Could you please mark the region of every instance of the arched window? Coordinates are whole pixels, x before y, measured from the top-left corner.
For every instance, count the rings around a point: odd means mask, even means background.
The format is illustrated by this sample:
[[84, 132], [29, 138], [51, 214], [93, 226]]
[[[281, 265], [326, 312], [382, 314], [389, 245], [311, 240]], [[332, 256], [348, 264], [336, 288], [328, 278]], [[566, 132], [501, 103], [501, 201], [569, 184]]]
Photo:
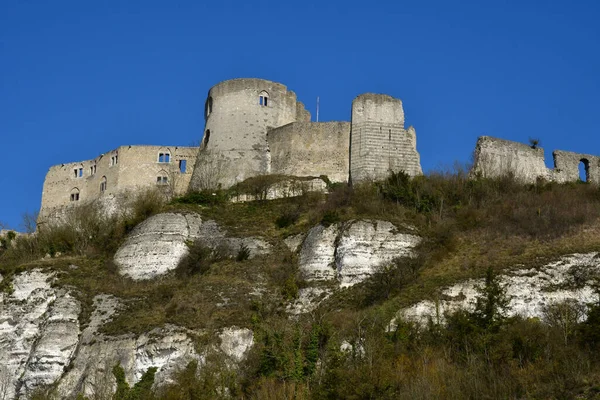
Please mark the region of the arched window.
[[162, 170], [160, 171], [159, 172], [156, 180], [156, 184], [159, 185], [167, 185], [169, 181], [167, 172], [163, 170]]
[[107, 188], [107, 181], [106, 176], [103, 176], [101, 179], [100, 187], [100, 191], [103, 193]]
[[70, 193], [70, 201], [72, 202], [79, 201], [80, 197], [80, 190], [76, 187], [72, 189]]
[[167, 148], [162, 148], [164, 149], [160, 149], [158, 155], [158, 162], [161, 163], [170, 163], [170, 150]]
[[206, 118], [212, 113], [213, 105], [213, 101], [212, 97], [209, 97], [206, 102], [205, 107], [205, 118]]
[[583, 182], [588, 182], [589, 180], [589, 160], [584, 158], [580, 160], [579, 165], [579, 180]]
[[262, 91], [259, 95], [259, 105], [266, 107], [269, 105], [269, 96], [267, 92], [266, 91]]

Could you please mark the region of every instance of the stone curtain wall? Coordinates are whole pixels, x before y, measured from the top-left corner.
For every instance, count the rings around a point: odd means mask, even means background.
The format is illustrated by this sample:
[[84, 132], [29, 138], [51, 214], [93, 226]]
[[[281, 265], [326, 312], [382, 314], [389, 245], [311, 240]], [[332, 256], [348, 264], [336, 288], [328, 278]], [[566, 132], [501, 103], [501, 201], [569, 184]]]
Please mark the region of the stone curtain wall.
[[[39, 217], [39, 221], [46, 219], [55, 209], [74, 206], [88, 199], [95, 199], [101, 196], [100, 185], [103, 177], [106, 177], [107, 187], [105, 194], [113, 194], [118, 185], [119, 175], [118, 169], [120, 164], [111, 165], [111, 157], [118, 156], [119, 148], [101, 155], [92, 160], [56, 165], [51, 167], [46, 175], [43, 186], [41, 206]], [[79, 189], [79, 201], [70, 201], [70, 194], [75, 189]], [[74, 171], [79, 168], [83, 168], [83, 177], [75, 176]], [[93, 175], [89, 169], [95, 166], [95, 172]]]
[[[186, 192], [191, 178], [199, 147], [135, 146], [122, 146], [91, 160], [53, 166], [49, 169], [44, 182], [39, 220], [43, 222], [54, 214], [60, 214], [70, 207], [88, 203], [95, 200], [127, 192], [133, 192], [157, 186], [157, 177], [165, 172], [168, 177], [167, 183], [160, 185], [161, 189], [165, 189], [169, 195], [179, 195]], [[158, 157], [161, 152], [170, 154], [170, 163], [160, 163]], [[179, 165], [179, 160], [187, 160], [186, 173], [180, 173]], [[74, 189], [79, 189], [79, 199], [71, 202], [71, 194]], [[106, 177], [106, 190], [101, 192], [102, 177]], [[83, 167], [83, 176], [75, 176], [75, 170]], [[95, 171], [93, 175], [91, 170], [95, 165]]]
[[485, 136], [478, 139], [474, 155], [474, 164], [472, 173], [488, 178], [501, 177], [512, 173], [516, 179], [525, 183], [534, 183], [538, 178], [549, 179], [549, 171], [545, 165], [544, 156], [544, 150], [541, 148], [536, 148], [520, 143]]
[[[186, 192], [191, 179], [199, 147], [159, 146], [124, 146], [119, 149], [120, 154], [119, 165], [119, 190], [136, 190], [140, 188], [152, 187], [157, 185], [157, 177], [166, 175], [168, 179], [166, 184], [160, 183], [171, 195], [180, 195]], [[169, 163], [159, 162], [159, 153], [170, 153]], [[186, 171], [181, 174], [179, 164], [181, 160], [186, 160]]]
[[[286, 85], [259, 79], [235, 79], [222, 82], [210, 89], [206, 103], [204, 138], [197, 162], [196, 170], [191, 183], [191, 189], [196, 190], [208, 187], [205, 176], [213, 177], [218, 174], [217, 183], [225, 188], [253, 176], [270, 173], [270, 156], [267, 143], [267, 129], [283, 126], [297, 120], [297, 113], [300, 120], [310, 120], [310, 114], [297, 102], [295, 93], [287, 90]], [[260, 105], [260, 96], [268, 98], [267, 105]]]
[[552, 173], [552, 178], [558, 182], [565, 182], [576, 181], [580, 178], [579, 169], [579, 165], [582, 161], [586, 167], [587, 173], [587, 181], [596, 184], [600, 184], [600, 157], [586, 154], [581, 154], [558, 150], [553, 152], [553, 156], [555, 167]]
[[268, 131], [268, 140], [271, 157], [271, 173], [296, 176], [317, 176], [326, 175], [333, 182], [344, 182], [348, 180], [349, 168], [349, 154], [348, 149], [350, 137], [350, 122], [296, 122]]
[[404, 130], [404, 114], [401, 101], [390, 96], [378, 94], [363, 94], [354, 99], [352, 106], [352, 121], [350, 151], [350, 175], [353, 182], [364, 180], [376, 180], [386, 178], [391, 171], [403, 171], [413, 176], [422, 174], [419, 155], [416, 149], [416, 133], [413, 127]]
[[492, 178], [513, 175], [515, 179], [524, 183], [534, 183], [539, 179], [560, 182], [574, 182], [580, 178], [579, 166], [582, 161], [586, 165], [588, 174], [588, 181], [596, 184], [600, 183], [600, 158], [596, 156], [563, 151], [558, 150], [553, 153], [554, 163], [554, 169], [546, 168], [543, 148], [533, 148], [525, 144], [486, 136], [482, 136], [478, 139], [474, 155], [474, 163], [471, 175]]

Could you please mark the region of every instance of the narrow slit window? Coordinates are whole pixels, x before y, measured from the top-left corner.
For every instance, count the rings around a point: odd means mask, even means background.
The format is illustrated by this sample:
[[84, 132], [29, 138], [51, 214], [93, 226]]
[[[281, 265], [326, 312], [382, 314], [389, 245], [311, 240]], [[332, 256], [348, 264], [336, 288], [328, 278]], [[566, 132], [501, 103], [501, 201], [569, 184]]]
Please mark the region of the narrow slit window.
[[100, 187], [100, 191], [102, 192], [106, 191], [107, 187], [107, 181], [105, 176], [103, 176], [101, 182]]

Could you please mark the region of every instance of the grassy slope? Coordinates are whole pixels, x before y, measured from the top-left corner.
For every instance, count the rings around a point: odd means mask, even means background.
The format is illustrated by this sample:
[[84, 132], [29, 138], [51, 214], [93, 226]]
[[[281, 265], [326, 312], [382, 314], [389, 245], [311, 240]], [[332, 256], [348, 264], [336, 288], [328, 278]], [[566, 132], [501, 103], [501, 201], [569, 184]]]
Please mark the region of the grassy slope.
[[[40, 268], [58, 271], [57, 285], [67, 285], [74, 288], [84, 305], [81, 319], [85, 324], [94, 294], [109, 293], [122, 299], [127, 306], [119, 316], [105, 327], [107, 333], [141, 332], [166, 323], [172, 323], [198, 330], [211, 330], [234, 325], [251, 327], [260, 335], [279, 328], [284, 338], [294, 336], [289, 329], [311, 330], [316, 321], [328, 328], [330, 344], [355, 334], [365, 320], [377, 320], [372, 326], [384, 326], [398, 308], [434, 295], [439, 288], [468, 278], [483, 276], [488, 266], [497, 270], [519, 266], [536, 267], [561, 255], [578, 252], [600, 251], [600, 193], [597, 188], [587, 185], [564, 185], [542, 184], [527, 187], [505, 180], [471, 182], [459, 175], [435, 175], [409, 182], [397, 178], [380, 185], [368, 184], [352, 189], [340, 187], [328, 196], [310, 194], [297, 198], [234, 204], [216, 202], [211, 205], [173, 203], [161, 206], [137, 203], [135, 213], [124, 221], [94, 222], [93, 237], [99, 239], [82, 246], [77, 235], [59, 230], [47, 232], [32, 243], [20, 243], [0, 255], [0, 273], [7, 277], [2, 286], [8, 291], [11, 273], [30, 268]], [[321, 221], [336, 222], [356, 218], [388, 219], [400, 227], [406, 224], [416, 227], [425, 240], [420, 250], [418, 275], [391, 291], [390, 296], [366, 302], [374, 286], [368, 283], [337, 293], [316, 312], [291, 325], [286, 322], [285, 306], [303, 284], [297, 273], [297, 260], [281, 241], [288, 236], [304, 232]], [[119, 275], [111, 261], [114, 250], [134, 224], [159, 211], [196, 211], [206, 219], [214, 219], [234, 236], [262, 236], [276, 247], [270, 256], [242, 261], [227, 259], [214, 262], [205, 274], [189, 276], [174, 274], [149, 282], [134, 282]], [[58, 247], [62, 250], [63, 256], [39, 261], [40, 256]], [[258, 393], [271, 383], [255, 383], [254, 389]], [[444, 357], [437, 354], [434, 359], [441, 364]], [[445, 365], [449, 372], [456, 373], [453, 366]], [[260, 362], [251, 357], [249, 364]]]

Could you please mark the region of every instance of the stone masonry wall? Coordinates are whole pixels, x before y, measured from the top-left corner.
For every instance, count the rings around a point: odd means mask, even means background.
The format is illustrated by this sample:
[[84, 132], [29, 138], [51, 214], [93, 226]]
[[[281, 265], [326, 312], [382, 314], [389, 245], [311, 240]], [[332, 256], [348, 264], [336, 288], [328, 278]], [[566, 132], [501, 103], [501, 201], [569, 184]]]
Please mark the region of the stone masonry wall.
[[[173, 195], [182, 194], [186, 192], [192, 175], [198, 149], [196, 147], [126, 146], [122, 146], [91, 160], [51, 166], [44, 181], [39, 219], [40, 223], [49, 218], [54, 214], [74, 206], [85, 204], [91, 201], [130, 192], [134, 192], [143, 188], [158, 187]], [[159, 162], [159, 153], [169, 153], [169, 162]], [[180, 164], [182, 160], [186, 160], [186, 167], [184, 172], [180, 172]], [[165, 183], [162, 177], [168, 177]], [[79, 194], [75, 198], [71, 194]], [[161, 181], [156, 180], [160, 177]]]
[[317, 176], [326, 175], [333, 182], [344, 182], [348, 180], [349, 168], [349, 158], [350, 122], [295, 122], [284, 126], [268, 131], [268, 140], [271, 157], [271, 174], [277, 174], [299, 176]]
[[403, 171], [413, 176], [422, 174], [419, 155], [416, 149], [416, 133], [413, 127], [404, 130], [404, 114], [401, 100], [386, 95], [376, 94], [363, 94], [354, 99], [352, 106], [352, 121], [350, 145], [350, 176], [352, 181], [385, 179], [391, 171]]
[[600, 184], [600, 157], [587, 154], [581, 154], [558, 150], [553, 152], [554, 168], [552, 175], [552, 179], [558, 182], [569, 182], [576, 181], [580, 178], [579, 169], [579, 165], [582, 161], [585, 166], [588, 183]]
[[492, 178], [504, 176], [510, 174], [516, 179], [524, 183], [535, 183], [539, 179], [561, 182], [574, 182], [580, 178], [579, 166], [582, 161], [586, 168], [588, 182], [600, 184], [600, 157], [587, 154], [582, 154], [558, 150], [553, 153], [554, 169], [546, 168], [543, 149], [516, 142], [485, 136], [478, 138], [474, 156], [474, 163], [471, 175], [478, 175], [483, 177]]
[[488, 178], [500, 177], [509, 174], [513, 174], [516, 180], [526, 183], [534, 183], [538, 178], [549, 179], [550, 175], [544, 160], [544, 150], [538, 147], [536, 148], [520, 143], [495, 138], [487, 136], [483, 136], [478, 139], [474, 155], [474, 162], [472, 173]]

